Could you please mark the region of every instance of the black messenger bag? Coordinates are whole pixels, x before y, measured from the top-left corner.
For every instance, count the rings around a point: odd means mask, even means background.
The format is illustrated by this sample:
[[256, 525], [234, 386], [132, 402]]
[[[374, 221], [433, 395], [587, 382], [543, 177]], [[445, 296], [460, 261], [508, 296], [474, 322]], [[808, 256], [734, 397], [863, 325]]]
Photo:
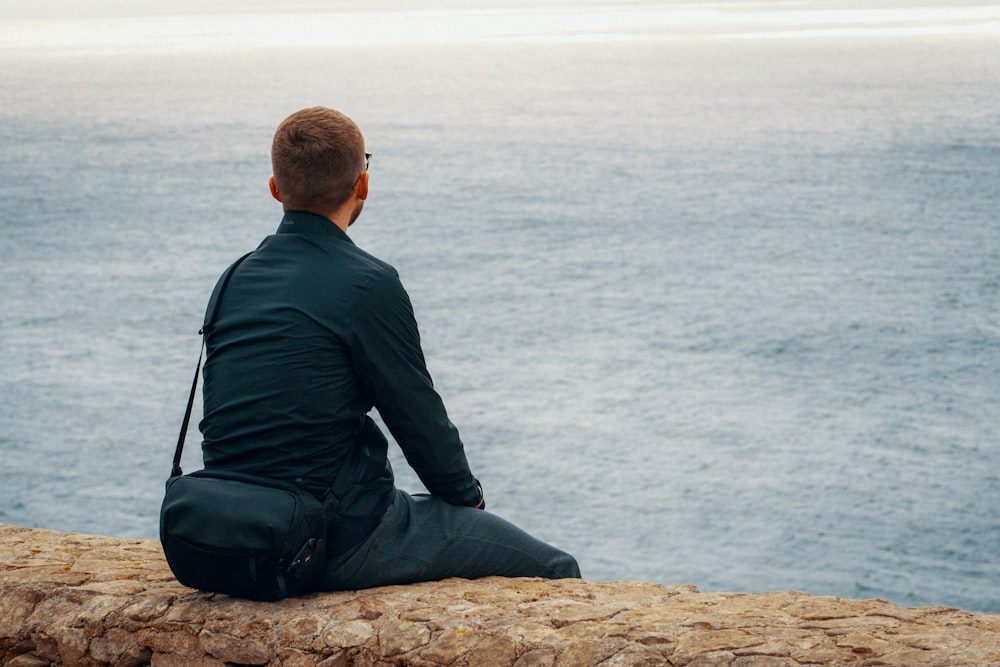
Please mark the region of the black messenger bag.
[[[204, 349], [204, 339], [179, 437], [160, 515], [160, 538], [165, 557], [173, 573], [181, 584], [202, 590], [256, 600], [277, 600], [290, 595], [312, 592], [318, 587], [323, 574], [327, 533], [327, 507], [311, 493], [286, 482], [221, 470], [200, 470], [184, 476], [180, 467], [181, 456], [188, 427]], [[210, 315], [200, 333], [204, 336], [215, 318], [222, 295], [235, 268], [245, 259], [246, 255], [232, 265], [223, 279]], [[335, 491], [327, 496], [335, 500], [339, 494]]]
[[327, 525], [325, 507], [315, 496], [293, 485], [274, 480], [224, 471], [202, 471], [171, 477], [167, 482], [160, 517], [160, 539], [167, 562], [180, 583], [197, 589], [256, 600], [277, 600], [287, 596], [315, 591], [322, 579]]

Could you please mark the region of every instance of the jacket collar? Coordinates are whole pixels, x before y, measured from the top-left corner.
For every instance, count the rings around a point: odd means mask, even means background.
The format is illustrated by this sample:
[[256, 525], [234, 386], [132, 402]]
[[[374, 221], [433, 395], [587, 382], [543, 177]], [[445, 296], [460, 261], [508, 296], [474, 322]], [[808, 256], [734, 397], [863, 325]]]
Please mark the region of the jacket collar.
[[276, 233], [281, 234], [298, 234], [334, 236], [343, 240], [353, 243], [347, 234], [327, 218], [308, 211], [286, 211]]

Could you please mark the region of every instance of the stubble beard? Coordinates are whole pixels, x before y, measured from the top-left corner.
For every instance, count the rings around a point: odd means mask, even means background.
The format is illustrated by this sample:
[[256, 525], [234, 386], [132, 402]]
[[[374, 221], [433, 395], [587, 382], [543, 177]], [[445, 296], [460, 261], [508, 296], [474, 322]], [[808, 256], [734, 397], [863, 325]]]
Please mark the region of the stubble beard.
[[364, 205], [364, 200], [358, 202], [349, 219], [348, 226], [349, 227], [354, 224], [354, 223], [360, 215], [363, 209]]

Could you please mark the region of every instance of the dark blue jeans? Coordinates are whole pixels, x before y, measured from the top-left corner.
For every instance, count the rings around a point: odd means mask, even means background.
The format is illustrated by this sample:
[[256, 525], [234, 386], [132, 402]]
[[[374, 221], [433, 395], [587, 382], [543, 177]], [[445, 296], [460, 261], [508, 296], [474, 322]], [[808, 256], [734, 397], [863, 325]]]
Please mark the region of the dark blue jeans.
[[577, 578], [581, 576], [577, 563], [572, 556], [533, 537], [509, 522], [485, 511], [450, 504], [436, 497], [422, 494], [413, 496], [396, 489], [396, 496], [373, 533], [357, 546], [327, 562], [322, 590], [352, 590], [392, 584], [402, 584], [456, 577], [471, 579], [495, 575], [512, 577]]

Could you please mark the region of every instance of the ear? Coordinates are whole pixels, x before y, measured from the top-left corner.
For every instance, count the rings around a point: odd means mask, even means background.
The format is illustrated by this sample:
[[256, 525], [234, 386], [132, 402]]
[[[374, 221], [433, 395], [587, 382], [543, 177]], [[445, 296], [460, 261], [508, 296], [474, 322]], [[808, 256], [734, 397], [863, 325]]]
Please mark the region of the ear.
[[271, 176], [268, 181], [269, 190], [273, 198], [279, 202], [283, 202], [281, 194], [278, 189], [276, 182], [273, 176]]
[[367, 199], [369, 190], [369, 173], [366, 171], [361, 174], [356, 190], [355, 196], [359, 199], [363, 201]]

